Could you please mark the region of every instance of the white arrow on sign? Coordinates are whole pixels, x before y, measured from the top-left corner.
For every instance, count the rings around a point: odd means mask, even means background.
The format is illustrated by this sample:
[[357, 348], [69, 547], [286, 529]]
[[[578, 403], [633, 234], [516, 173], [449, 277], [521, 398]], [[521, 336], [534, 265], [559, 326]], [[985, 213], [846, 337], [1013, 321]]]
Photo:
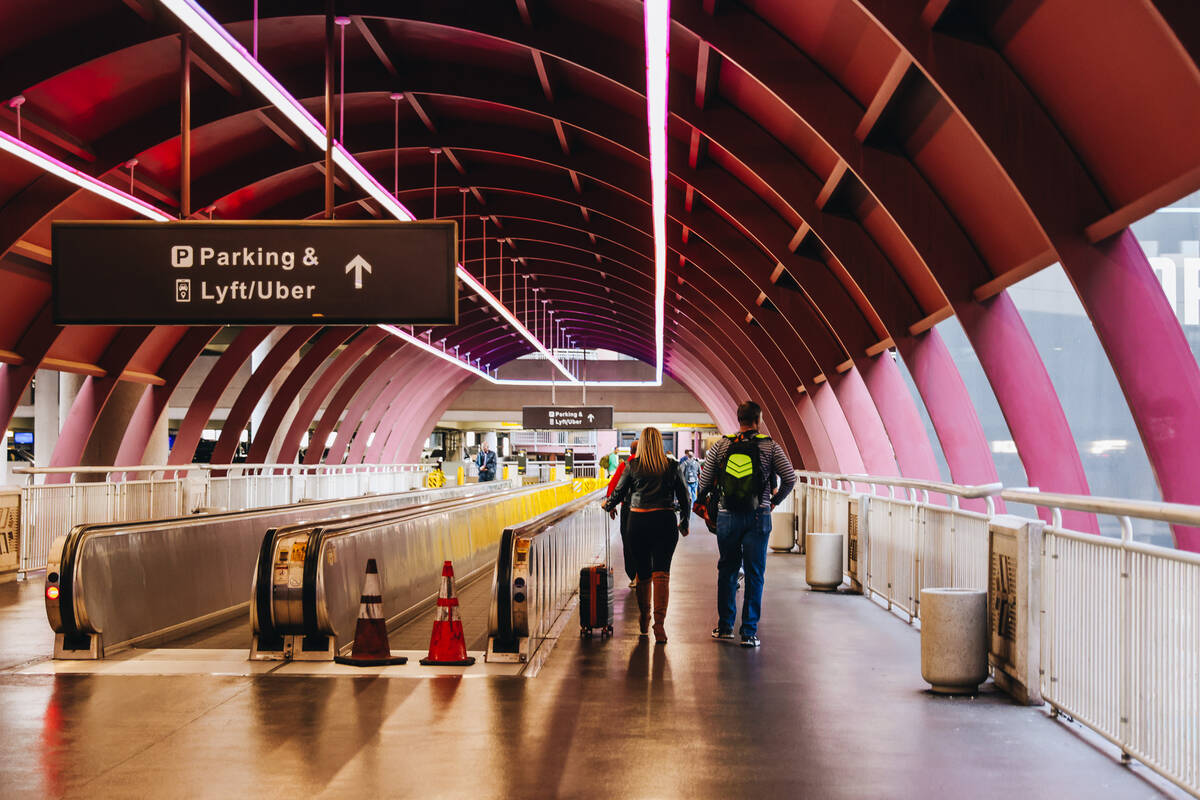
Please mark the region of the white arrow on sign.
[[364, 270], [368, 273], [372, 273], [372, 266], [362, 256], [357, 254], [345, 267], [345, 272], [349, 273], [354, 270], [355, 289], [362, 289], [362, 274]]
[[593, 414], [589, 413], [587, 416], [588, 421], [593, 423], [595, 418]]

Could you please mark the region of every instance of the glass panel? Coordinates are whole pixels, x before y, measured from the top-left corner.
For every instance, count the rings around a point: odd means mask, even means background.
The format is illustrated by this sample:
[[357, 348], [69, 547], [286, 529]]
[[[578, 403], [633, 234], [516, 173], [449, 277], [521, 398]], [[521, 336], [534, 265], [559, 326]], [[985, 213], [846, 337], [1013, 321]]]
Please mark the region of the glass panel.
[[[1060, 265], [1055, 264], [1011, 287], [1008, 291], [1029, 330], [1061, 402], [1073, 434], [1093, 495], [1148, 500], [1162, 500], [1137, 430], [1114, 373], [1080, 301]], [[1169, 547], [1174, 545], [1167, 524], [1134, 520], [1134, 532], [1137, 539]], [[1119, 537], [1119, 524], [1114, 517], [1099, 517], [1102, 534]]]
[[[936, 325], [936, 329], [943, 339], [968, 391], [983, 429], [1001, 483], [1006, 487], [1024, 487], [1028, 485], [1026, 473], [1008, 426], [976, 354], [957, 318], [952, 317]], [[1008, 513], [1037, 519], [1036, 508], [1018, 504], [1007, 504]]]
[[944, 482], [951, 482], [950, 472], [942, 449], [933, 427], [930, 417], [906, 364], [896, 350], [890, 350], [889, 353], [895, 361], [909, 390], [923, 423], [928, 438], [931, 443], [940, 474], [940, 479]]

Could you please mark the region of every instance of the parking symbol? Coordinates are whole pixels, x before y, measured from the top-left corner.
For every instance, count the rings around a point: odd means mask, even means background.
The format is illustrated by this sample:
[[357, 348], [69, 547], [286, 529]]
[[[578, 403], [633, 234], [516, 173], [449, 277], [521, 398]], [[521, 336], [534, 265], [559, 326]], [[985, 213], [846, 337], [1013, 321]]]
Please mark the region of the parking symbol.
[[171, 252], [171, 263], [174, 268], [188, 268], [193, 266], [193, 250], [191, 246], [182, 245], [184, 246], [173, 246]]
[[191, 279], [176, 279], [175, 286], [175, 298], [177, 303], [186, 303], [191, 301]]

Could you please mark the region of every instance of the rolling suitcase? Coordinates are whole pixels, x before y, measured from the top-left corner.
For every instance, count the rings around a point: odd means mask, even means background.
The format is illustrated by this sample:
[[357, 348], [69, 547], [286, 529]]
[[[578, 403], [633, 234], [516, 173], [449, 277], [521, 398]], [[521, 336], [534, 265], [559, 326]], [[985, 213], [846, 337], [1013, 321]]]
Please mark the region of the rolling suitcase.
[[609, 533], [606, 519], [605, 563], [587, 566], [581, 569], [579, 594], [580, 636], [591, 637], [594, 630], [599, 630], [602, 636], [612, 636], [614, 631], [614, 600], [613, 573], [609, 564], [608, 538]]

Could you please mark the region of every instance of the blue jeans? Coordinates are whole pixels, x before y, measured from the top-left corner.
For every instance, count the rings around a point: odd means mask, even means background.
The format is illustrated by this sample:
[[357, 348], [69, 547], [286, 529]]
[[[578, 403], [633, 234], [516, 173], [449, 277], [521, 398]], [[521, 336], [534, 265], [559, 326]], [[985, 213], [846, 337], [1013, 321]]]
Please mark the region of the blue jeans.
[[686, 484], [692, 504], [696, 502], [698, 487], [698, 481], [687, 481]]
[[736, 613], [736, 594], [739, 566], [745, 570], [745, 592], [743, 600], [741, 636], [755, 636], [760, 615], [768, 542], [771, 529], [771, 511], [768, 506], [749, 512], [733, 512], [722, 510], [718, 514], [716, 535], [719, 549], [717, 606], [719, 628], [732, 631]]

